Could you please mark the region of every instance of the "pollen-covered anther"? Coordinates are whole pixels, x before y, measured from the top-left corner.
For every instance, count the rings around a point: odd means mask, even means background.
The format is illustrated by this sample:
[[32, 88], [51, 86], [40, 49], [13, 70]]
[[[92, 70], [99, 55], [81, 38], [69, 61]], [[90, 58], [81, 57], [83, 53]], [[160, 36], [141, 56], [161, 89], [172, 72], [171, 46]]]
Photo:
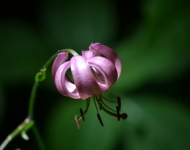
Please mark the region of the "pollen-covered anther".
[[99, 113], [97, 113], [97, 116], [99, 121], [102, 126], [104, 126], [103, 122]]
[[118, 108], [117, 108], [120, 112], [121, 106], [121, 98], [119, 97], [117, 97], [117, 100]]
[[125, 113], [121, 114], [120, 113], [120, 118], [124, 119], [124, 120], [128, 118], [128, 115]]
[[116, 106], [117, 116], [119, 122], [121, 116], [120, 115], [120, 111], [119, 106]]
[[79, 119], [77, 115], [75, 115], [75, 121], [78, 129], [80, 129]]

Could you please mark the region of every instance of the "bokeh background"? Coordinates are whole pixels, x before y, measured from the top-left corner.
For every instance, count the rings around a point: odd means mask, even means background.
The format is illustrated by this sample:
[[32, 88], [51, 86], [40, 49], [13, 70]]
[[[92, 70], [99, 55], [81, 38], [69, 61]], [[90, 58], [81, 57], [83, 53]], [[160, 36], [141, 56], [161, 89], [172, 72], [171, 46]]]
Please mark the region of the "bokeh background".
[[[123, 71], [121, 76], [117, 83], [105, 94], [107, 98], [115, 100], [118, 95], [122, 98], [122, 112], [126, 112], [129, 116], [127, 120], [118, 122], [116, 118], [109, 116], [103, 112], [100, 112], [105, 125], [102, 128], [96, 117], [96, 112], [95, 108], [92, 104], [86, 117], [86, 121], [81, 123], [81, 129], [78, 130], [74, 121], [74, 116], [79, 113], [79, 108], [85, 108], [85, 102], [73, 100], [62, 96], [56, 91], [51, 75], [51, 65], [47, 73], [47, 79], [40, 85], [35, 105], [35, 115], [36, 123], [46, 144], [48, 150], [76, 149], [89, 150], [177, 150], [190, 150], [190, 112], [189, 108], [190, 104], [190, 78], [190, 1], [186, 0], [136, 0], [132, 1], [126, 0], [82, 0], [78, 1], [70, 0], [67, 1], [63, 0], [30, 0], [26, 1], [22, 0], [2, 0], [0, 4], [0, 116], [0, 142], [19, 124], [23, 121], [27, 114], [28, 102], [35, 75], [46, 60], [59, 49], [68, 48], [72, 48], [79, 52], [83, 49], [87, 49], [91, 42], [99, 42], [112, 47], [118, 54], [122, 61], [123, 67]], [[31, 130], [28, 133], [30, 140], [25, 142], [19, 135], [15, 140], [11, 142], [7, 149], [15, 149], [17, 148], [31, 150], [39, 148]]]

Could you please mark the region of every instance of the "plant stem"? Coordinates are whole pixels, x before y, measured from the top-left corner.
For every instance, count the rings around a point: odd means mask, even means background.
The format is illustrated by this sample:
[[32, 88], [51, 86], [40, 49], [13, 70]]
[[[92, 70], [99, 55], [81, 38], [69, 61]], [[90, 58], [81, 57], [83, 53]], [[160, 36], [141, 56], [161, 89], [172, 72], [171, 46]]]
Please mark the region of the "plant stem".
[[26, 118], [16, 129], [11, 132], [11, 134], [9, 134], [5, 140], [4, 140], [0, 146], [0, 150], [3, 150], [14, 138], [20, 134], [23, 135], [25, 135], [25, 139], [28, 140], [28, 138], [26, 134], [27, 131], [33, 126], [34, 122], [34, 121], [29, 118]]
[[33, 110], [36, 96], [36, 93], [39, 83], [35, 81], [34, 85], [33, 86], [30, 98], [29, 103], [28, 112], [28, 116], [31, 118], [33, 118], [33, 114], [34, 108]]
[[36, 75], [35, 77], [35, 81], [32, 89], [30, 98], [29, 102], [28, 111], [28, 117], [29, 115], [32, 119], [33, 117], [34, 105], [37, 91], [39, 83], [43, 81], [44, 79], [45, 81], [46, 76], [46, 72], [47, 68], [52, 61], [54, 60], [57, 55], [57, 53], [53, 54], [55, 55], [51, 55], [53, 56], [49, 58], [40, 70]]
[[34, 126], [32, 127], [34, 135], [35, 135], [36, 139], [36, 140], [38, 143], [39, 149], [42, 150], [46, 150], [45, 145], [38, 130], [37, 126], [34, 124]]

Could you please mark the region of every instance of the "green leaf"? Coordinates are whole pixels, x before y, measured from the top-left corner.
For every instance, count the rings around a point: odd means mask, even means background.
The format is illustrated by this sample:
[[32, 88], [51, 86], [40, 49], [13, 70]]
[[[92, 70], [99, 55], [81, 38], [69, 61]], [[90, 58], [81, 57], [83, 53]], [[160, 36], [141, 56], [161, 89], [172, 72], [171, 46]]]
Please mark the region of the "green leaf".
[[[45, 61], [50, 55], [50, 52], [48, 52], [48, 45], [44, 43], [43, 42], [40, 37], [30, 25], [26, 23], [20, 22], [16, 21], [12, 21], [2, 22], [0, 26], [0, 41], [1, 49], [4, 51], [1, 51], [1, 60], [0, 67], [3, 71], [1, 75], [4, 80], [4, 81], [11, 82], [19, 82], [19, 85], [21, 80], [34, 80], [34, 77], [36, 73], [40, 68]], [[51, 55], [54, 52], [52, 51]]]

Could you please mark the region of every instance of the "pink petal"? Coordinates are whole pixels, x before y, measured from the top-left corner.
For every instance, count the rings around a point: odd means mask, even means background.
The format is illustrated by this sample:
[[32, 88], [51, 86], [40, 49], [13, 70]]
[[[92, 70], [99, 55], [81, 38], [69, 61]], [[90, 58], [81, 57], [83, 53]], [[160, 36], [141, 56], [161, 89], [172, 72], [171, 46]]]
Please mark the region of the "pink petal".
[[[100, 55], [95, 52], [88, 50], [84, 51], [83, 49], [82, 54], [82, 55], [86, 60], [91, 59], [91, 58], [97, 56], [98, 55]], [[101, 74], [96, 68], [92, 67], [91, 69], [93, 69], [93, 71], [94, 71], [98, 74], [100, 75]]]
[[58, 91], [63, 95], [70, 97], [74, 99], [79, 99], [80, 97], [80, 96], [76, 88], [76, 85], [72, 83], [66, 75], [67, 70], [70, 68], [70, 61], [68, 61], [64, 63], [57, 69], [57, 71], [55, 75], [55, 84], [57, 88]]
[[[109, 60], [105, 58], [100, 56], [95, 56], [97, 57], [94, 57], [88, 60], [89, 65], [92, 67], [97, 69], [98, 70], [98, 74], [97, 75], [95, 71], [94, 74], [96, 78], [96, 80], [100, 87], [103, 92], [104, 92], [112, 85], [116, 82], [117, 78], [117, 72], [115, 67], [113, 63]], [[102, 77], [100, 76], [99, 72], [101, 73]]]
[[85, 59], [89, 59], [95, 56], [95, 52], [87, 50], [86, 51], [82, 50], [82, 55]]
[[52, 66], [52, 72], [53, 80], [55, 77], [56, 72], [60, 65], [66, 61], [68, 57], [68, 53], [64, 52], [60, 53], [59, 53], [55, 59]]
[[99, 43], [94, 43], [93, 45], [92, 43], [89, 47], [90, 50], [93, 51], [97, 52], [102, 55], [109, 59], [112, 63], [113, 62], [117, 71], [118, 77], [116, 78], [119, 78], [121, 73], [122, 68], [121, 63], [121, 61], [117, 55], [110, 47], [103, 45]]
[[73, 56], [70, 61], [71, 63], [71, 70], [73, 77], [74, 82], [81, 98], [83, 99], [87, 99], [89, 97], [93, 95], [99, 94], [103, 93], [102, 92], [96, 81], [94, 76], [89, 65], [85, 59], [81, 56]]

